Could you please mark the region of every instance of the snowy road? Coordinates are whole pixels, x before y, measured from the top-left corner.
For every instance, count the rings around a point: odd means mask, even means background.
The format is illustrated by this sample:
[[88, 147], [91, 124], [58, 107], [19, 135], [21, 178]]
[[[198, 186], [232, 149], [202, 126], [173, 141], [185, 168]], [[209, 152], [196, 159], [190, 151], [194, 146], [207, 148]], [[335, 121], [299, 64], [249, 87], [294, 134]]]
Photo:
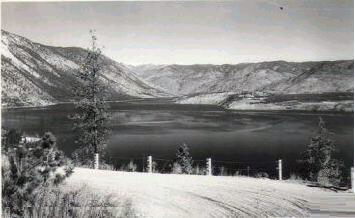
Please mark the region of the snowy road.
[[120, 196], [131, 198], [134, 206], [138, 212], [146, 217], [190, 217], [263, 217], [267, 216], [280, 217], [299, 217], [316, 216], [323, 217], [330, 214], [351, 217], [355, 217], [355, 195], [350, 193], [336, 193], [308, 187], [300, 184], [293, 184], [288, 182], [240, 177], [205, 176], [187, 175], [159, 174], [135, 173], [86, 169], [76, 168], [74, 174], [67, 180], [68, 185], [85, 183], [91, 188], [110, 193], [116, 193]]

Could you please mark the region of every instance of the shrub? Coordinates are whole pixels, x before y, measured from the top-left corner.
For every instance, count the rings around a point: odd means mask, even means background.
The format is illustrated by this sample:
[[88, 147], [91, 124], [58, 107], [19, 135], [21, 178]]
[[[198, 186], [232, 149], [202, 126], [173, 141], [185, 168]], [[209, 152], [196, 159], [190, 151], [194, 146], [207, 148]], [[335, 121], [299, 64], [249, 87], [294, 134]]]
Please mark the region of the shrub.
[[182, 174], [183, 173], [181, 165], [175, 162], [173, 165], [172, 169], [172, 173], [175, 174]]
[[303, 169], [304, 177], [312, 181], [317, 182], [323, 185], [328, 185], [330, 184], [335, 185], [339, 185], [342, 178], [341, 169], [343, 166], [342, 162], [334, 158], [335, 149], [335, 145], [334, 141], [329, 138], [329, 133], [322, 118], [319, 118], [318, 131], [317, 135], [311, 138], [311, 141], [306, 150], [303, 154], [303, 160], [299, 161], [303, 164]]
[[156, 161], [152, 161], [152, 169], [153, 173], [159, 173], [160, 172], [158, 168], [158, 165]]
[[[95, 193], [86, 186], [84, 185], [77, 188], [76, 187], [54, 186], [43, 187], [37, 190], [34, 196], [35, 203], [24, 211], [24, 217], [42, 218], [63, 217], [88, 218], [109, 218], [114, 217], [121, 218], [125, 217], [130, 218], [137, 217], [136, 213], [132, 205], [131, 201], [127, 200], [123, 201], [119, 201], [117, 197], [109, 194]], [[10, 215], [7, 210], [5, 212], [5, 217]]]
[[337, 160], [331, 160], [325, 167], [318, 172], [318, 175], [317, 180], [320, 184], [325, 186], [332, 185], [338, 185], [341, 183], [342, 179], [342, 173], [340, 169], [342, 166], [343, 168], [343, 164]]
[[137, 165], [132, 161], [134, 160], [132, 160], [131, 159], [129, 163], [125, 165], [126, 164], [121, 165], [120, 169], [121, 171], [136, 172], [137, 168]]
[[206, 169], [205, 167], [201, 167], [198, 165], [196, 165], [193, 169], [193, 174], [198, 175], [206, 175], [207, 170]]
[[59, 151], [56, 146], [56, 139], [53, 134], [47, 132], [39, 142], [31, 143], [20, 143], [8, 149], [8, 151], [2, 153], [2, 207], [7, 208], [12, 218], [13, 217], [24, 217], [24, 212], [26, 207], [31, 207], [34, 203], [34, 193], [39, 189], [45, 186], [56, 185], [60, 184], [62, 181], [72, 173], [72, 168], [69, 161], [64, 156], [63, 152]]
[[[186, 174], [192, 174], [193, 169], [192, 164], [193, 166], [192, 156], [191, 158], [189, 151], [189, 147], [187, 146], [188, 145], [184, 143], [177, 149], [176, 158], [176, 163], [173, 168], [176, 166], [177, 168], [180, 167], [181, 169], [181, 173]], [[176, 174], [178, 172], [177, 170]]]
[[[152, 163], [152, 172], [155, 173], [162, 173], [163, 171], [164, 170], [158, 169], [158, 164], [157, 162], [153, 160]], [[144, 170], [146, 171], [144, 172], [147, 172], [149, 171], [149, 167], [147, 164]]]
[[240, 171], [234, 171], [236, 172], [232, 175], [235, 176], [240, 176], [241, 175]]
[[99, 164], [99, 169], [104, 170], [109, 170], [114, 171], [115, 169], [115, 168], [112, 164], [104, 163], [105, 162]]
[[19, 131], [15, 129], [5, 130], [7, 129], [2, 129], [2, 136], [1, 140], [2, 144], [2, 150], [3, 152], [7, 152], [9, 148], [13, 147], [19, 144], [19, 143], [21, 139], [22, 133]]
[[269, 177], [268, 173], [264, 172], [260, 172], [256, 173], [255, 177], [258, 178], [269, 178]]
[[291, 173], [290, 176], [289, 180], [290, 178], [290, 180], [301, 181], [303, 180], [300, 176], [294, 173]]
[[222, 166], [218, 168], [218, 175], [221, 176], [228, 176], [228, 172], [226, 168]]

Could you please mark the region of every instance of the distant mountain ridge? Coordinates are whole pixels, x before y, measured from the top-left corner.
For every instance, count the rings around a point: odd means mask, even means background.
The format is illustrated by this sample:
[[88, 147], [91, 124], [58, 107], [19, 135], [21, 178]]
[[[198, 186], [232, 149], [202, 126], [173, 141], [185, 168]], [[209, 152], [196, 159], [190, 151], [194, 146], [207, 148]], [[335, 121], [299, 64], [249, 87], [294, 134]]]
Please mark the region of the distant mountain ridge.
[[226, 92], [252, 92], [259, 91], [280, 94], [293, 94], [339, 92], [353, 92], [354, 76], [354, 60], [342, 60], [340, 61], [300, 62], [294, 62], [278, 61], [254, 63], [244, 63], [232, 65], [228, 64], [220, 65], [212, 65], [208, 64], [204, 65], [144, 65], [131, 67], [137, 75], [167, 92], [178, 96]]
[[[293, 62], [279, 61], [252, 63], [214, 65], [210, 64], [188, 65], [145, 65], [135, 66], [119, 63], [103, 55], [101, 59], [103, 66], [103, 72], [101, 81], [108, 85], [108, 89], [111, 94], [110, 100], [135, 97], [141, 98], [174, 97], [177, 103], [198, 104], [218, 104], [229, 109], [271, 108], [304, 109], [311, 110], [318, 108], [322, 109], [328, 97], [332, 97], [332, 104], [328, 103], [327, 110], [343, 110], [348, 111], [353, 108], [354, 74], [354, 60], [307, 62]], [[20, 36], [2, 30], [1, 48], [2, 72], [2, 105], [11, 107], [16, 106], [37, 106], [69, 101], [73, 100], [71, 89], [76, 85], [75, 73], [86, 56], [86, 50], [78, 47], [56, 47], [39, 44]]]
[[[69, 101], [73, 100], [72, 92], [71, 90], [75, 84], [76, 79], [75, 74], [87, 53], [85, 49], [74, 47], [56, 47], [39, 44], [20, 36], [2, 30], [1, 47], [1, 52], [2, 68], [1, 72], [2, 78], [2, 105], [9, 106], [33, 106], [46, 105], [58, 102]], [[103, 71], [101, 81], [108, 84], [109, 93], [111, 93], [110, 99], [116, 99], [124, 97], [135, 97], [146, 98], [167, 96], [165, 93], [149, 85], [140, 79], [128, 68], [124, 65], [114, 61], [102, 54]]]

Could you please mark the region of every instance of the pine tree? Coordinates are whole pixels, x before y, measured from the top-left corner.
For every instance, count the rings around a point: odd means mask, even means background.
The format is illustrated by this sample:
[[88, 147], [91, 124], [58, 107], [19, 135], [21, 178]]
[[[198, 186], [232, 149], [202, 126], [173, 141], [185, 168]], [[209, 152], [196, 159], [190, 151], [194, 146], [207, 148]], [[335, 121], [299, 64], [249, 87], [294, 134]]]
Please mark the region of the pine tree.
[[2, 140], [1, 138], [2, 144], [2, 150], [6, 152], [8, 149], [16, 145], [20, 142], [21, 138], [21, 132], [15, 129], [5, 130], [7, 129], [2, 129]]
[[306, 166], [308, 179], [312, 181], [318, 182], [324, 185], [330, 184], [337, 185], [341, 182], [341, 172], [342, 162], [334, 158], [334, 154], [336, 150], [336, 147], [334, 141], [330, 139], [328, 130], [325, 125], [325, 123], [322, 118], [319, 118], [318, 130], [317, 135], [311, 138], [311, 142], [307, 147], [306, 151], [304, 154], [304, 162]]
[[192, 174], [193, 170], [193, 162], [189, 152], [189, 147], [187, 146], [188, 145], [184, 143], [177, 149], [176, 158], [176, 165], [177, 163], [181, 170], [181, 173], [186, 174]]
[[[25, 143], [22, 141], [17, 144], [12, 146], [6, 151], [2, 153], [2, 207], [7, 209], [7, 212], [13, 217], [24, 217], [24, 214], [28, 207], [33, 209], [35, 203], [34, 201], [37, 190], [50, 185], [58, 185], [67, 177], [72, 173], [72, 168], [62, 152], [57, 149], [56, 144], [56, 139], [53, 134], [47, 132], [39, 142], [29, 143]], [[65, 174], [63, 174], [56, 172], [57, 168], [65, 165]]]
[[100, 80], [101, 76], [102, 66], [101, 50], [97, 46], [97, 39], [93, 31], [90, 31], [91, 35], [91, 48], [87, 50], [87, 55], [80, 69], [76, 74], [79, 84], [73, 89], [77, 101], [75, 104], [76, 112], [72, 117], [75, 121], [74, 128], [79, 134], [78, 140], [76, 141], [80, 146], [80, 148], [74, 152], [73, 157], [76, 162], [81, 165], [93, 165], [94, 154], [99, 153], [102, 157], [106, 140], [106, 136], [108, 132], [107, 124], [108, 116], [108, 107], [105, 102], [107, 93], [106, 88]]

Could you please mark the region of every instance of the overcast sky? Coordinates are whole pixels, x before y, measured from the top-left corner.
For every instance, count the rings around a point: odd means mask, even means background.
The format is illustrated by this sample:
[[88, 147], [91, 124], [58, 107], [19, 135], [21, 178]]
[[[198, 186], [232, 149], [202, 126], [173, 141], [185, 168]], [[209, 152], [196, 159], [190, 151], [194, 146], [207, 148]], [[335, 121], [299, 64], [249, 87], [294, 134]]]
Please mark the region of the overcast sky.
[[353, 1], [331, 0], [301, 0], [285, 1], [267, 0], [252, 1], [212, 2], [94, 2], [20, 3], [2, 3], [2, 28], [40, 43], [55, 46], [70, 46], [89, 47], [89, 29], [96, 29], [98, 38], [105, 54], [117, 61], [129, 64], [145, 64], [149, 63], [158, 64], [217, 64], [279, 60], [294, 61], [304, 61], [353, 59], [354, 37]]

